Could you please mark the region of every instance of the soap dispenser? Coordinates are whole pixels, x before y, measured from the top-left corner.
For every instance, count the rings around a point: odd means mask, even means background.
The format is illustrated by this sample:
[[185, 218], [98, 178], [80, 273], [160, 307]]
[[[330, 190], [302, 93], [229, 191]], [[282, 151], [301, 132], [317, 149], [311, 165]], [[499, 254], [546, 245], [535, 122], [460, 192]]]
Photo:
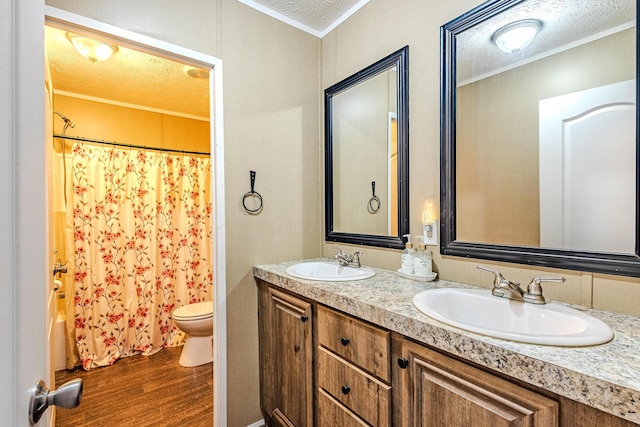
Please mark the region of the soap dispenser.
[[410, 235], [407, 234], [403, 236], [407, 238], [406, 246], [402, 253], [401, 260], [401, 269], [400, 269], [403, 273], [412, 274], [414, 273], [414, 265], [415, 251], [413, 248], [413, 244], [410, 239]]
[[[414, 274], [420, 276], [424, 277], [432, 275], [432, 261], [431, 254], [426, 251], [426, 246], [424, 243], [420, 243], [415, 257], [414, 258]], [[417, 236], [418, 239], [422, 239], [422, 236]]]

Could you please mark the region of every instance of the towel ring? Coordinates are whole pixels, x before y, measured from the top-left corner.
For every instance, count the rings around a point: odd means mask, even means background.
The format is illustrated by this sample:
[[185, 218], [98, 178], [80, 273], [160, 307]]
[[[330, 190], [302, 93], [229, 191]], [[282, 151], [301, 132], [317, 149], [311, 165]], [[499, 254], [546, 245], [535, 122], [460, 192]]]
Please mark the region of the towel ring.
[[372, 214], [373, 214], [377, 213], [380, 208], [381, 204], [380, 200], [375, 194], [375, 181], [372, 181], [371, 186], [372, 184], [372, 196], [368, 203], [368, 211]]
[[[262, 210], [263, 204], [263, 200], [260, 194], [254, 191], [255, 180], [256, 176], [256, 171], [250, 171], [250, 186], [251, 190], [244, 195], [242, 200], [243, 208], [250, 214], [255, 214]], [[258, 198], [258, 207], [255, 209], [251, 209], [247, 206], [246, 201], [251, 198]]]

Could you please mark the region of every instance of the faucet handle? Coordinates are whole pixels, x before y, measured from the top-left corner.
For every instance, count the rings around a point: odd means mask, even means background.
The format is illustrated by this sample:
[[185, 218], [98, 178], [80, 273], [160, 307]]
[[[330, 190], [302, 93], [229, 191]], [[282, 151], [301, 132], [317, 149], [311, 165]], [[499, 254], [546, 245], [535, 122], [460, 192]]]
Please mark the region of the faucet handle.
[[52, 268], [53, 270], [53, 274], [54, 278], [57, 274], [58, 278], [59, 278], [61, 274], [66, 274], [68, 271], [67, 263], [69, 259], [68, 259], [66, 260], [65, 260], [64, 264], [59, 260], [56, 261]]
[[351, 262], [352, 266], [357, 267], [361, 267], [360, 260], [359, 256], [360, 258], [361, 252], [359, 251], [357, 251], [353, 253]]
[[520, 283], [511, 281], [505, 278], [503, 274], [496, 270], [493, 270], [479, 265], [476, 269], [491, 273], [495, 276], [493, 289], [492, 290], [492, 295], [512, 299], [519, 301], [523, 300], [524, 291], [520, 288]]
[[494, 274], [495, 278], [494, 279], [494, 287], [501, 287], [502, 282], [503, 283], [508, 282], [508, 281], [501, 272], [479, 265], [477, 267], [478, 270]]
[[537, 277], [532, 280], [527, 287], [527, 291], [523, 297], [525, 302], [536, 304], [546, 304], [546, 300], [542, 294], [542, 290], [541, 283], [544, 282], [563, 283], [567, 280], [563, 277], [555, 276], [553, 277]]

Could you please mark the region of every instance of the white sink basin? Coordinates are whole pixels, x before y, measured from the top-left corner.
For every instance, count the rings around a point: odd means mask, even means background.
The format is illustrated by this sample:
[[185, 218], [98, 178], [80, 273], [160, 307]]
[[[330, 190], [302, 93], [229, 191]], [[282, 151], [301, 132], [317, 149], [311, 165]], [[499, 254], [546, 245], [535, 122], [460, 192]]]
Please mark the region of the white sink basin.
[[561, 346], [586, 346], [606, 343], [613, 338], [613, 332], [610, 327], [600, 320], [578, 310], [556, 303], [548, 303], [544, 305], [537, 305], [515, 301], [493, 296], [488, 289], [477, 290], [444, 288], [424, 291], [414, 296], [413, 303], [420, 311], [433, 318], [449, 325], [487, 336], [515, 341], [535, 344]]
[[324, 281], [351, 281], [369, 278], [375, 275], [375, 270], [365, 267], [356, 268], [347, 266], [341, 266], [336, 262], [322, 261], [312, 262], [305, 262], [292, 265], [286, 269], [286, 273], [294, 277], [311, 280]]

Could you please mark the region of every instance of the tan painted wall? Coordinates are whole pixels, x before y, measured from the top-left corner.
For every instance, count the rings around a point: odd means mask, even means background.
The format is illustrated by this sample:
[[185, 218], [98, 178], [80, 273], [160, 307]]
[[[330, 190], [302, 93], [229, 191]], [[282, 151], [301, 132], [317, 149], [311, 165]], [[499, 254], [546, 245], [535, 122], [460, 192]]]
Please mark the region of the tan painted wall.
[[[234, 0], [191, 0], [185, 3], [166, 0], [141, 0], [133, 2], [126, 0], [45, 0], [49, 5], [223, 59], [225, 138], [227, 272], [228, 426], [248, 426], [262, 418], [259, 406], [258, 346], [257, 331], [257, 291], [251, 272], [254, 264], [320, 256], [321, 251], [321, 213], [319, 171], [321, 163], [319, 146], [321, 91], [319, 84], [320, 56], [320, 40], [258, 12]], [[256, 189], [265, 200], [261, 215], [251, 216], [242, 211], [241, 198], [249, 189], [249, 170], [257, 171]]]
[[[463, 0], [452, 2], [406, 0], [399, 3], [382, 0], [372, 0], [359, 11], [324, 38], [322, 44], [322, 88], [327, 87], [408, 43], [409, 47], [410, 166], [410, 228], [414, 235], [421, 234], [421, 213], [429, 200], [439, 205], [439, 130], [440, 26], [470, 9], [481, 4], [482, 0]], [[640, 316], [640, 279], [609, 276], [555, 269], [535, 268], [519, 265], [440, 256], [438, 247], [430, 247], [434, 255], [434, 265], [441, 278], [488, 287], [493, 283], [491, 277], [476, 270], [478, 264], [490, 265], [501, 270], [510, 280], [528, 283], [534, 276], [555, 274], [566, 276], [567, 282], [561, 286], [547, 285], [544, 293], [552, 299]], [[359, 247], [363, 263], [396, 270], [400, 264], [400, 251]], [[323, 252], [325, 256], [332, 256], [334, 244], [325, 243]], [[348, 250], [356, 250], [348, 245], [339, 245]], [[395, 25], [379, 25], [383, 22], [399, 23]]]
[[[319, 56], [320, 40], [251, 9], [235, 0], [223, 0], [221, 11], [223, 18], [221, 56], [224, 62], [224, 87], [227, 250], [228, 392], [229, 426], [246, 426], [260, 419], [258, 392], [257, 295], [251, 267], [256, 264], [320, 256], [321, 249], [320, 219], [321, 215], [319, 171], [321, 163], [318, 144], [320, 119]], [[241, 208], [241, 198], [250, 189], [249, 170], [257, 172], [255, 188], [262, 196], [265, 204], [262, 213], [251, 217]]]

